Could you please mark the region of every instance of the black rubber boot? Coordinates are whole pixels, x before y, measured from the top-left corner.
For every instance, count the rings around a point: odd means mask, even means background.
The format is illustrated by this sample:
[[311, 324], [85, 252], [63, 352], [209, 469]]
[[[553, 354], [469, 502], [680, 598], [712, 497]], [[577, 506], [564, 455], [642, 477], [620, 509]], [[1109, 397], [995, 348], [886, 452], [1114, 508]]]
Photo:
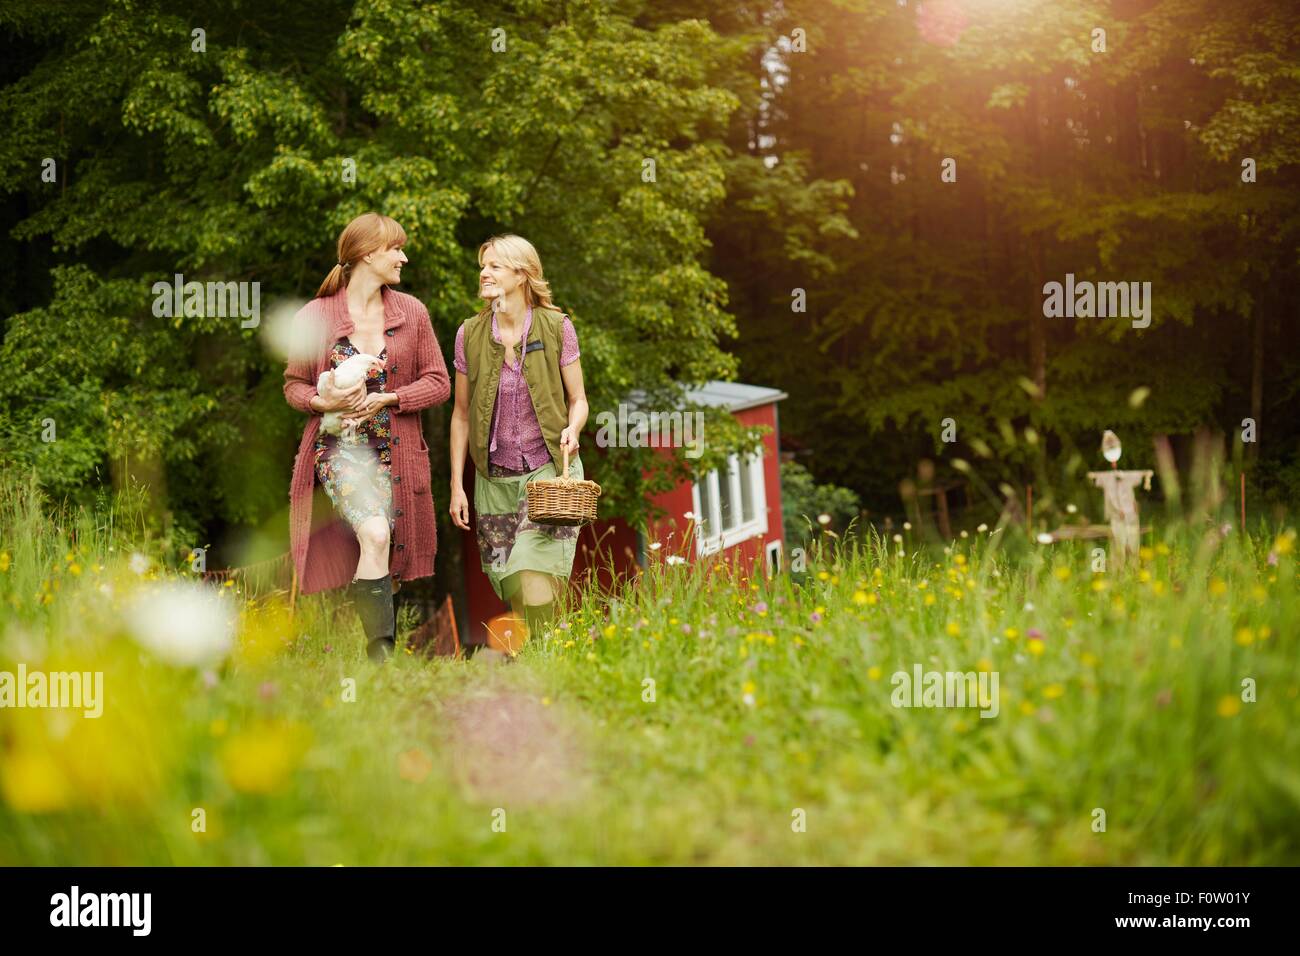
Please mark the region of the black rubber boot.
[[380, 579], [354, 580], [351, 586], [353, 600], [367, 639], [367, 654], [370, 660], [380, 664], [390, 657], [395, 647], [395, 619], [391, 575], [386, 575]]

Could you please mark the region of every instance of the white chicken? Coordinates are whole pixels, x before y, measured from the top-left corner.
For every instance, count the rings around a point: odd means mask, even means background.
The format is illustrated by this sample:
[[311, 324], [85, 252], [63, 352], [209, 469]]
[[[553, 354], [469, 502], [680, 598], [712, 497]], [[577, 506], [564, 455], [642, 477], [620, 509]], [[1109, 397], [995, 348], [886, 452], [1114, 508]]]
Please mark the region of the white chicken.
[[[382, 367], [383, 359], [362, 352], [349, 357], [331, 371], [323, 372], [320, 376], [317, 387], [318, 391], [323, 391], [327, 383], [331, 384], [336, 390], [347, 391], [364, 381], [370, 369], [376, 367]], [[350, 433], [355, 431], [357, 420], [343, 421], [343, 412], [331, 411], [324, 413], [320, 430], [322, 434], [341, 435], [346, 430]]]

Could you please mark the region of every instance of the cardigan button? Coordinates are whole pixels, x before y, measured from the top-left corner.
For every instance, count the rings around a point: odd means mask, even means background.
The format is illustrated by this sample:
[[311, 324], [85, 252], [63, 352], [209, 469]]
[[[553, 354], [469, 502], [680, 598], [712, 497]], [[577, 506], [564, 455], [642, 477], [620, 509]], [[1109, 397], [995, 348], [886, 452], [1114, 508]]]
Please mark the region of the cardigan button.
[[390, 329], [388, 330], [387, 330], [385, 334], [390, 337], [394, 336], [395, 334], [395, 330]]
[[400, 437], [394, 436], [393, 441], [394, 444], [400, 444]]
[[396, 550], [400, 551], [404, 550], [405, 545], [400, 543], [396, 545]]
[[402, 478], [398, 475], [394, 475], [392, 479], [394, 483], [400, 483], [401, 479]]
[[398, 508], [397, 510], [396, 508], [395, 515], [400, 518], [403, 514], [403, 513], [402, 509]]

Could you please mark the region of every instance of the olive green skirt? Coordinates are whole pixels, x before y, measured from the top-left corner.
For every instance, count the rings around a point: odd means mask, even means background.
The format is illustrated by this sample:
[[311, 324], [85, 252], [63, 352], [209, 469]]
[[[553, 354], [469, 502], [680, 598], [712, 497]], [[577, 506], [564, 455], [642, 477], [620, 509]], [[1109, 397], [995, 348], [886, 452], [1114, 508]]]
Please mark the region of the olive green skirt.
[[[498, 596], [507, 602], [513, 600], [519, 589], [518, 571], [529, 570], [567, 579], [571, 574], [580, 527], [540, 525], [528, 519], [526, 485], [529, 481], [555, 478], [558, 470], [552, 460], [529, 472], [511, 473], [490, 464], [487, 477], [476, 471], [474, 497], [477, 539], [482, 567]], [[569, 475], [579, 480], [585, 477], [581, 459], [574, 457], [570, 459]]]

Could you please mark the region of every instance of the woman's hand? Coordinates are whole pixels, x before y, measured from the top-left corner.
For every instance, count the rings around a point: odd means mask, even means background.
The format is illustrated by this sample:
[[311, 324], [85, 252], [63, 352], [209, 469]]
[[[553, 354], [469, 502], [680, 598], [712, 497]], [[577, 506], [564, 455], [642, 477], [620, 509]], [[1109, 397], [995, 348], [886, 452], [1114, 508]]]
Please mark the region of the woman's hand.
[[394, 393], [375, 392], [364, 395], [359, 407], [354, 411], [350, 411], [342, 416], [344, 420], [354, 420], [361, 421], [369, 418], [385, 407], [396, 404], [398, 396]]
[[449, 512], [454, 525], [463, 530], [470, 530], [468, 522], [468, 502], [466, 494], [462, 486], [454, 486], [451, 491], [450, 498]]
[[365, 402], [367, 397], [364, 381], [360, 381], [351, 389], [339, 389], [334, 387], [332, 371], [325, 379], [324, 388], [318, 390], [319, 406], [318, 410], [323, 412], [357, 410], [361, 408]]
[[572, 455], [578, 451], [578, 445], [577, 430], [570, 426], [563, 429], [560, 435], [559, 443], [562, 451], [566, 450]]

